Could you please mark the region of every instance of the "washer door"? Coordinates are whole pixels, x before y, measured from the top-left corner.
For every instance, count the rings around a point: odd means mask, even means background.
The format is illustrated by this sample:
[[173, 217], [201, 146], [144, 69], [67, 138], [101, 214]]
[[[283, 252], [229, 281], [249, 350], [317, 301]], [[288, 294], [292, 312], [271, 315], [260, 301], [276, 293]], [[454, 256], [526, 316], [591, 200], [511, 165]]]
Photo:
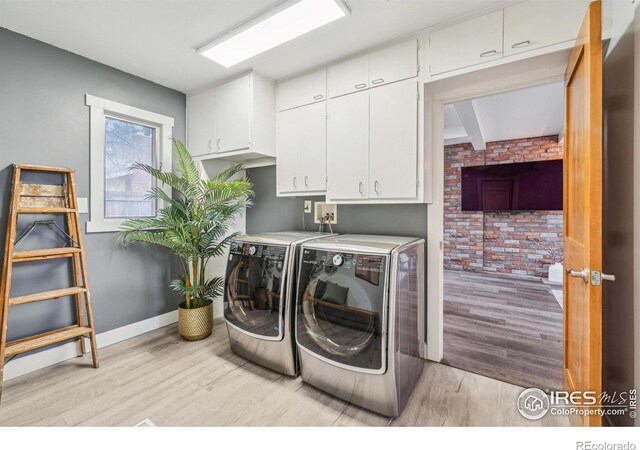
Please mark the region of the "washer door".
[[224, 306], [224, 315], [228, 323], [242, 331], [261, 338], [276, 340], [283, 339], [282, 321], [285, 301], [284, 295], [284, 276], [286, 264], [287, 247], [233, 241], [230, 248], [225, 281]]
[[386, 328], [386, 310], [387, 274], [388, 257], [384, 255], [360, 254], [304, 249], [301, 260], [299, 278], [297, 304], [297, 342], [303, 348], [337, 365], [369, 372], [380, 373], [386, 371], [386, 361], [383, 356], [386, 346], [383, 340], [383, 332]]

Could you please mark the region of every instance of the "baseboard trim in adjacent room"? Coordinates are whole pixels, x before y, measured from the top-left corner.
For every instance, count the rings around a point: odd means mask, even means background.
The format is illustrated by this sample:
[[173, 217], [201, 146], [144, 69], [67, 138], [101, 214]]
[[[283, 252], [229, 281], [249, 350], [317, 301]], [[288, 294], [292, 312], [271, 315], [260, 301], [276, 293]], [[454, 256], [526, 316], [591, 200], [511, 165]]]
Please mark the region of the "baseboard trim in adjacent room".
[[[4, 381], [12, 379], [81, 355], [78, 341], [68, 343], [30, 355], [25, 356], [11, 361], [5, 365]], [[111, 345], [157, 329], [171, 324], [178, 321], [178, 311], [176, 310], [118, 328], [97, 334], [96, 339], [98, 348], [103, 348]], [[87, 344], [85, 348], [90, 349], [88, 339], [85, 340]]]

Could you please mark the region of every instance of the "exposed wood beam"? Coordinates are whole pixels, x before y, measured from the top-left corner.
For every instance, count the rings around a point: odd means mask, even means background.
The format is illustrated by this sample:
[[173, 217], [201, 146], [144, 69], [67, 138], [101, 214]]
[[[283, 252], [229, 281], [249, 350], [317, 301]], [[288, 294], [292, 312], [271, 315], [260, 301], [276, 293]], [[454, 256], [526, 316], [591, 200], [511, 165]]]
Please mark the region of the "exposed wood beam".
[[479, 125], [476, 113], [473, 104], [471, 100], [456, 102], [454, 106], [459, 117], [466, 131], [475, 150], [485, 150], [486, 146], [486, 143]]

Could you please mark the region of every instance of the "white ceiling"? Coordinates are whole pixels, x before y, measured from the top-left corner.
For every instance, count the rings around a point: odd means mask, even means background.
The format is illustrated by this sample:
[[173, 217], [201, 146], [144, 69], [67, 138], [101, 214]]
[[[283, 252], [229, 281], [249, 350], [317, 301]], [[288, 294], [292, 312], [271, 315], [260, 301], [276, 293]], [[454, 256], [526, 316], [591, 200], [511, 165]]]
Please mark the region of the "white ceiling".
[[286, 78], [431, 26], [485, 9], [507, 3], [503, 0], [347, 0], [351, 15], [228, 69], [224, 68], [196, 53], [196, 49], [278, 4], [282, 0], [220, 0], [198, 1], [162, 0], [114, 1], [103, 0], [77, 1], [60, 0], [56, 1], [0, 1], [0, 26], [51, 44], [127, 72], [186, 93], [192, 92], [252, 68], [273, 79]]
[[[475, 114], [475, 118], [484, 142], [489, 142], [547, 135], [562, 134], [564, 127], [564, 83], [560, 82], [552, 83], [478, 98], [471, 100]], [[445, 141], [447, 145], [471, 141], [472, 132], [467, 132], [470, 126], [466, 127], [456, 111], [457, 104], [445, 105]]]

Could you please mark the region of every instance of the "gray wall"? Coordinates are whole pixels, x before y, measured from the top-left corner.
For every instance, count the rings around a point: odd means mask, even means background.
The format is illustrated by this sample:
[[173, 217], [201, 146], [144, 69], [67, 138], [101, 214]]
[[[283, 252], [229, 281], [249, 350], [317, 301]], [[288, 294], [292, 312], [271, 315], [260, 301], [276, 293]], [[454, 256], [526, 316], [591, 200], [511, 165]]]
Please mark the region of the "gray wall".
[[[634, 385], [634, 338], [638, 333], [634, 328], [634, 198], [633, 190], [634, 170], [634, 66], [638, 51], [634, 47], [633, 23], [619, 32], [604, 61], [603, 95], [604, 117], [603, 230], [603, 272], [616, 274], [616, 281], [603, 283], [603, 388], [608, 392], [629, 391]], [[611, 416], [610, 420], [616, 425], [633, 425], [633, 420], [626, 416]]]
[[[13, 163], [25, 163], [75, 168], [78, 197], [89, 197], [89, 108], [84, 104], [87, 93], [148, 110], [175, 118], [174, 136], [184, 141], [186, 98], [183, 94], [7, 30], [0, 28], [0, 235], [4, 244]], [[85, 234], [88, 273], [97, 331], [102, 332], [175, 310], [178, 300], [168, 287], [168, 283], [179, 267], [166, 251], [145, 246], [123, 249], [117, 242], [117, 233]], [[73, 323], [74, 315], [72, 298], [58, 301], [44, 302], [12, 308], [9, 317], [8, 338], [13, 339]], [[59, 261], [44, 263], [26, 263], [14, 271], [12, 296], [68, 286], [70, 282], [68, 262]], [[60, 246], [60, 240], [47, 233], [42, 232], [25, 242], [21, 248], [36, 248], [40, 245]], [[89, 215], [82, 215], [84, 223]]]
[[[423, 204], [391, 204], [389, 205], [338, 205], [338, 224], [333, 226], [333, 231], [342, 234], [375, 234], [426, 238], [427, 228], [427, 207]], [[254, 206], [247, 211], [246, 224], [247, 233], [290, 230], [303, 230], [303, 214], [304, 200], [324, 201], [324, 197], [276, 197], [276, 170], [274, 166], [247, 170], [248, 176], [254, 186], [255, 193]], [[306, 231], [318, 231], [318, 224], [314, 224], [312, 214], [304, 214]]]

